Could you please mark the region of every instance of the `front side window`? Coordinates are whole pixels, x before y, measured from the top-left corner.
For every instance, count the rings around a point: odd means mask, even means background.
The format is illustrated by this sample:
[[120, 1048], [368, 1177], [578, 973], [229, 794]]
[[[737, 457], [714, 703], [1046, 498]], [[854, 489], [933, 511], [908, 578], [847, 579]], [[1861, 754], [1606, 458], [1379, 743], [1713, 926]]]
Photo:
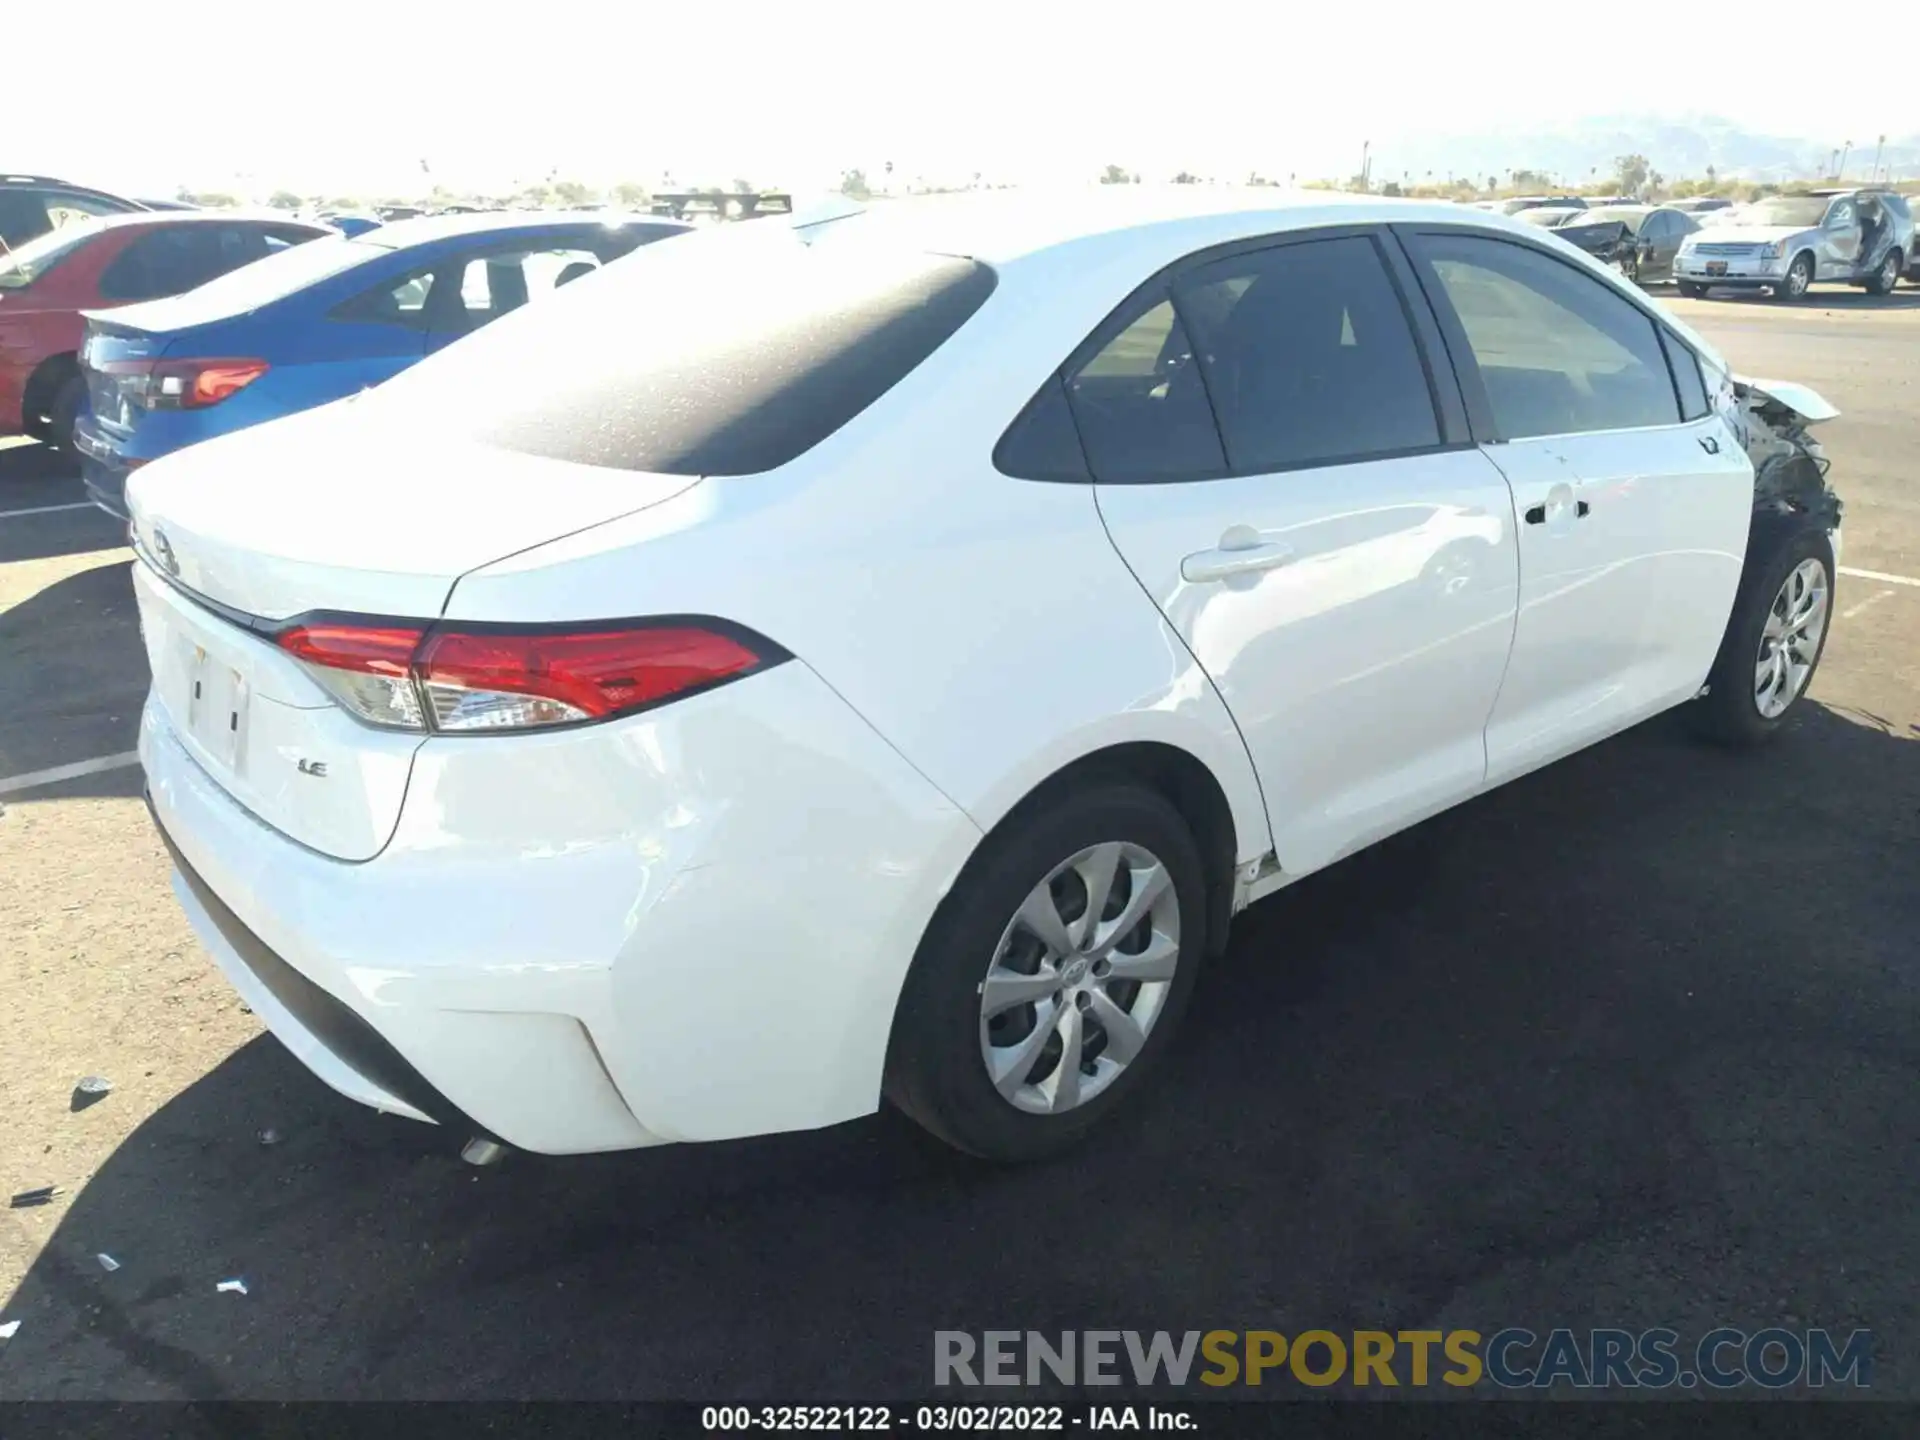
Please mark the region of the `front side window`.
[[1111, 483], [1159, 482], [1202, 478], [1224, 474], [1225, 458], [1204, 383], [1186, 329], [1169, 296], [1158, 290], [1135, 302], [1106, 342], [1067, 375], [1067, 393], [1093, 479]]
[[1228, 257], [1181, 275], [1174, 292], [1205, 376], [1230, 468], [1245, 473], [1361, 459], [1438, 446], [1441, 436], [1427, 376], [1402, 304], [1373, 239], [1351, 236], [1287, 245]]
[[1653, 319], [1599, 279], [1530, 247], [1485, 237], [1429, 234], [1417, 237], [1417, 249], [1439, 280], [1440, 296], [1454, 311], [1479, 371], [1500, 439], [1674, 425], [1680, 417], [1675, 392]]
[[1826, 229], [1841, 230], [1853, 227], [1857, 222], [1856, 207], [1851, 200], [1842, 199], [1834, 202], [1825, 218]]

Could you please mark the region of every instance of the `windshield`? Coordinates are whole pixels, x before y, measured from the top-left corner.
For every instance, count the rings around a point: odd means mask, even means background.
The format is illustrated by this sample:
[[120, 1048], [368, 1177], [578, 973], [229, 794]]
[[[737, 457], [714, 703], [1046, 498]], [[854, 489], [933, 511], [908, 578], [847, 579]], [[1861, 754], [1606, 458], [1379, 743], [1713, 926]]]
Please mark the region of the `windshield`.
[[1775, 196], [1753, 202], [1729, 216], [1726, 222], [1741, 226], [1790, 226], [1801, 228], [1819, 226], [1830, 203], [1827, 198], [1816, 196]]
[[102, 227], [85, 221], [62, 227], [8, 251], [0, 251], [0, 289], [19, 289], [31, 284], [102, 232]]
[[390, 252], [372, 237], [354, 238], [327, 236], [297, 244], [231, 271], [170, 302], [180, 316], [191, 310], [193, 318], [178, 318], [173, 323], [177, 327], [250, 312], [329, 277]]
[[1650, 212], [1634, 208], [1622, 207], [1605, 207], [1589, 210], [1582, 216], [1581, 223], [1617, 222], [1626, 225], [1630, 233], [1637, 234]]

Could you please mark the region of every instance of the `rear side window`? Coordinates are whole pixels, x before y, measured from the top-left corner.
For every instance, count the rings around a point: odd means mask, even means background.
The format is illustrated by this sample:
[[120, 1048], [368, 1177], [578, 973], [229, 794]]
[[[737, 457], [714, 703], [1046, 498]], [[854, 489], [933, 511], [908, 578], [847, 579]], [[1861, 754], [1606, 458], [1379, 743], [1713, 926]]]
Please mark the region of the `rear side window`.
[[1417, 253], [1431, 266], [1467, 340], [1484, 385], [1494, 421], [1503, 439], [1673, 425], [1679, 419], [1675, 390], [1652, 318], [1594, 276], [1525, 245], [1477, 236], [1428, 234], [1416, 238]]
[[438, 416], [469, 418], [464, 434], [505, 449], [596, 466], [669, 474], [745, 475], [778, 468], [831, 435], [917, 367], [978, 310], [996, 285], [992, 269], [971, 259], [857, 246], [815, 248], [796, 241], [790, 231], [741, 226], [641, 249], [586, 285], [559, 285], [542, 304], [525, 306], [381, 387], [382, 403], [435, 406]]
[[1057, 374], [1050, 377], [1009, 428], [994, 452], [994, 463], [1001, 472], [1015, 478], [1048, 481], [1083, 482], [1091, 478], [1061, 378]]
[[330, 318], [346, 322], [387, 325], [405, 329], [424, 331], [428, 329], [427, 301], [436, 280], [431, 270], [406, 276], [398, 281], [385, 281], [337, 305], [330, 313]]
[[1710, 406], [1699, 360], [1691, 349], [1662, 327], [1658, 335], [1672, 370], [1682, 419], [1688, 421], [1704, 418], [1709, 412]]
[[107, 267], [100, 279], [101, 294], [108, 299], [135, 301], [181, 294], [263, 255], [265, 242], [258, 233], [239, 226], [195, 224], [150, 232], [133, 240]]
[[1190, 337], [1169, 295], [1157, 290], [1133, 301], [1115, 322], [1111, 336], [1067, 376], [1067, 393], [1093, 478], [1106, 483], [1148, 483], [1216, 477], [1225, 473], [1225, 456]]
[[1441, 436], [1427, 376], [1401, 302], [1372, 239], [1344, 236], [1225, 257], [1181, 276], [1175, 294], [1199, 355], [1230, 467], [1241, 474], [1410, 452], [1439, 445]]

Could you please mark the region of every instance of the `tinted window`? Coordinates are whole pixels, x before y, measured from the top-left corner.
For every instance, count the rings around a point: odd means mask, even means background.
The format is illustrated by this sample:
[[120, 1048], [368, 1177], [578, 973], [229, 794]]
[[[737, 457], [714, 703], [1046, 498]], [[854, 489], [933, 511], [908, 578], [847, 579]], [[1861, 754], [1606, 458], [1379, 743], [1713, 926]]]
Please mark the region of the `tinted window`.
[[[85, 225], [47, 232], [30, 241], [13, 246], [0, 254], [0, 289], [18, 289], [32, 283], [69, 258], [102, 232], [101, 227]], [[0, 202], [8, 198], [0, 192]]]
[[1056, 374], [1040, 389], [1009, 428], [994, 452], [994, 463], [1001, 472], [1017, 478], [1054, 481], [1084, 481], [1091, 478], [1069, 406], [1063, 381]]
[[434, 273], [427, 271], [408, 275], [397, 281], [385, 281], [335, 307], [329, 318], [350, 322], [388, 325], [423, 331], [429, 327], [427, 301], [434, 283]]
[[1671, 367], [1679, 399], [1682, 418], [1689, 421], [1703, 418], [1710, 408], [1700, 363], [1691, 349], [1662, 327], [1659, 336]]
[[1169, 481], [1223, 475], [1225, 458], [1202, 377], [1187, 332], [1168, 297], [1158, 292], [1134, 302], [1105, 343], [1066, 377], [1073, 414], [1094, 479], [1109, 482]]
[[1176, 284], [1176, 297], [1199, 355], [1230, 467], [1238, 472], [1261, 471], [1419, 449], [1440, 444], [1440, 434], [1426, 375], [1400, 300], [1372, 239], [1351, 237], [1288, 245], [1227, 258], [1187, 273]]
[[1417, 242], [1461, 324], [1482, 377], [1496, 427], [1503, 439], [1674, 424], [1679, 417], [1674, 389], [1652, 319], [1601, 280], [1527, 246], [1478, 237], [1426, 235]]
[[242, 265], [264, 253], [260, 237], [244, 228], [224, 225], [194, 224], [150, 232], [134, 239], [107, 267], [100, 279], [101, 294], [107, 298], [134, 301], [179, 294]]
[[433, 407], [436, 423], [466, 421], [465, 434], [509, 449], [592, 465], [675, 474], [741, 475], [780, 467], [839, 429], [922, 363], [984, 303], [996, 283], [992, 269], [972, 260], [865, 245], [814, 247], [797, 242], [789, 229], [738, 225], [639, 250], [587, 284], [569, 285], [434, 356], [374, 393], [395, 404]]

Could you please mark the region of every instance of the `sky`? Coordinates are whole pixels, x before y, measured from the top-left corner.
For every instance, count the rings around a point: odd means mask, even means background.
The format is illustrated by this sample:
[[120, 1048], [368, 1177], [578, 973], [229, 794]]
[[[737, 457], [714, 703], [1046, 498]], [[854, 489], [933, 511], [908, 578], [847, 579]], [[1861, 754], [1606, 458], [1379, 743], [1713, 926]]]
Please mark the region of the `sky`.
[[[319, 7], [230, 0], [88, 0], [85, 53], [59, 38], [54, 7], [0, 0], [0, 164], [139, 195], [198, 189], [413, 195], [439, 182], [457, 191], [497, 192], [553, 174], [592, 183], [758, 184], [811, 192], [857, 166], [878, 184], [892, 162], [893, 184], [1086, 180], [1109, 162], [1160, 180], [1184, 169], [1224, 178], [1351, 175], [1367, 140], [1389, 173], [1395, 137], [1510, 130], [1520, 165], [1528, 129], [1592, 114], [1713, 115], [1780, 136], [1908, 134], [1916, 123], [1910, 84], [1860, 84], [1852, 65], [1797, 66], [1783, 95], [1779, 39], [1804, 29], [1805, 4], [1747, 0], [1736, 13], [1750, 46], [1681, 45], [1595, 6], [1498, 0], [1305, 7], [1253, 0], [1148, 7], [1133, 0], [974, 0], [940, 5], [823, 0], [485, 5], [427, 0], [329, 0]], [[31, 63], [9, 64], [4, 51], [25, 38]]]

